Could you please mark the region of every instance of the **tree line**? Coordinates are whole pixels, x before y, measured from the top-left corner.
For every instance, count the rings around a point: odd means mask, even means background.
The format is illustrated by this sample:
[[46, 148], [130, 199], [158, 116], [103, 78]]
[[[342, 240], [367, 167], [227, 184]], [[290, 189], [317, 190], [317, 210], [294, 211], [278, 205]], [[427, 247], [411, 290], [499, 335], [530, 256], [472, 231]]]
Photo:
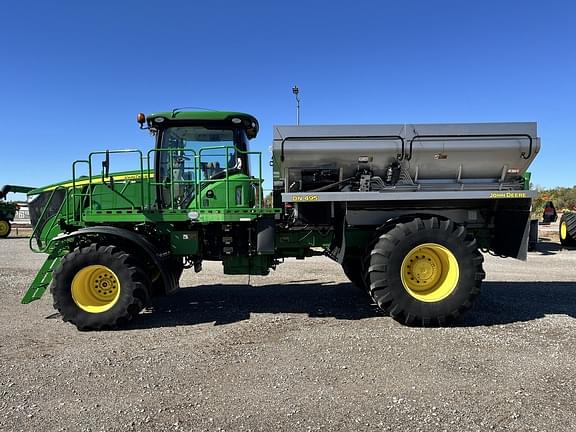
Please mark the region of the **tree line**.
[[533, 188], [538, 191], [538, 196], [534, 199], [532, 215], [535, 218], [541, 218], [543, 213], [544, 208], [547, 202], [551, 201], [558, 212], [571, 211], [576, 211], [576, 186], [570, 187], [557, 187], [548, 189], [537, 186]]

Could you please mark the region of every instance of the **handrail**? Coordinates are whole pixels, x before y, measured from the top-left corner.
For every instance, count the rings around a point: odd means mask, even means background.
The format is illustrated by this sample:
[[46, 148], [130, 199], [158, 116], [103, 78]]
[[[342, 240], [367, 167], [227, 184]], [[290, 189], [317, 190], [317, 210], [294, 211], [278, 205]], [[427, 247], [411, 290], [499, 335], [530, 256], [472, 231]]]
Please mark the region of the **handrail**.
[[[249, 158], [249, 155], [258, 155], [258, 171], [259, 169], [258, 181], [259, 183], [263, 181], [262, 176], [262, 152], [243, 150], [238, 149], [235, 145], [231, 146], [220, 146], [204, 147], [199, 150], [198, 155], [198, 162], [201, 163], [202, 152], [212, 150], [225, 150], [226, 152], [225, 157], [228, 161], [229, 154], [229, 150], [232, 149], [237, 153], [247, 155]], [[225, 169], [226, 189], [226, 208], [230, 208], [229, 197], [229, 172], [228, 168]], [[238, 180], [241, 181], [245, 181], [249, 183], [254, 183], [254, 178], [249, 178], [244, 180]], [[206, 179], [206, 180], [201, 181], [207, 183], [216, 182], [217, 180]], [[261, 202], [263, 200], [257, 199]]]
[[[72, 183], [73, 211], [74, 219], [76, 222], [76, 197], [77, 195], [75, 191], [76, 191], [76, 164], [79, 163], [85, 163], [89, 165], [90, 165], [90, 161], [88, 160], [77, 160], [73, 162], [72, 169]], [[90, 195], [88, 194], [82, 194], [81, 191], [78, 195], [81, 197]], [[80, 221], [81, 211], [79, 211], [78, 218]], [[81, 204], [82, 200], [81, 198], [80, 202]], [[80, 205], [79, 208], [80, 210]]]
[[[152, 149], [147, 152], [148, 172], [150, 172], [152, 160], [152, 152], [156, 155], [168, 152], [168, 166], [172, 168], [174, 161], [174, 154], [181, 152], [185, 157], [189, 157], [193, 162], [192, 166], [186, 169], [193, 172], [192, 178], [188, 180], [182, 180], [170, 179], [170, 193], [171, 197], [169, 207], [172, 211], [176, 208], [174, 196], [174, 184], [194, 185], [194, 189], [199, 195], [203, 185], [219, 182], [223, 178], [213, 179], [203, 179], [201, 169], [202, 158], [207, 156], [206, 153], [212, 151], [219, 151], [219, 153], [210, 155], [211, 156], [224, 157], [227, 162], [232, 152], [237, 154], [258, 156], [258, 178], [236, 179], [234, 181], [262, 184], [262, 152], [240, 150], [235, 145], [223, 145], [219, 146], [202, 147], [196, 151], [193, 149], [167, 148], [159, 149]], [[230, 208], [230, 170], [227, 168], [223, 168], [226, 191], [226, 199], [225, 208]], [[150, 181], [148, 187], [157, 186], [169, 186], [157, 181]], [[196, 199], [193, 208], [198, 209], [202, 209], [202, 200]], [[257, 198], [261, 206], [262, 200]], [[251, 163], [248, 159], [247, 163]]]
[[[97, 151], [90, 153], [87, 160], [78, 160], [73, 163], [72, 169], [73, 173], [72, 186], [70, 193], [74, 221], [82, 221], [82, 210], [79, 215], [77, 207], [83, 207], [87, 204], [79, 204], [83, 198], [88, 198], [87, 209], [91, 213], [94, 209], [94, 197], [100, 194], [91, 186], [101, 182], [108, 187], [108, 180], [114, 178], [114, 175], [103, 176], [99, 182], [94, 177], [96, 169], [93, 165], [95, 156], [101, 155], [135, 153], [139, 155], [140, 168], [139, 172], [140, 182], [140, 200], [141, 208], [144, 209], [146, 192], [143, 188], [147, 187], [148, 196], [152, 197], [152, 188], [160, 186], [169, 187], [171, 197], [169, 205], [165, 202], [167, 208], [174, 210], [181, 207], [175, 196], [177, 184], [192, 185], [200, 198], [201, 186], [219, 181], [222, 179], [202, 179], [201, 165], [202, 159], [209, 152], [219, 151], [218, 157], [223, 157], [228, 161], [231, 154], [247, 155], [246, 164], [250, 164], [250, 155], [258, 155], [258, 178], [235, 179], [235, 181], [258, 185], [259, 190], [261, 190], [262, 176], [262, 152], [240, 150], [234, 145], [204, 147], [198, 150], [169, 148], [161, 149], [150, 149], [145, 155], [139, 150], [119, 150]], [[152, 153], [157, 157], [164, 152], [168, 152], [167, 169], [171, 170], [176, 162], [179, 153], [183, 156], [189, 158], [193, 161], [190, 167], [185, 167], [186, 172], [191, 172], [190, 178], [182, 178], [174, 179], [171, 172], [169, 173], [170, 181], [161, 184], [156, 179], [151, 179], [153, 158]], [[87, 190], [84, 192], [76, 190], [80, 187], [77, 177], [78, 164], [88, 164]], [[229, 168], [224, 168], [225, 176], [226, 198], [225, 209], [231, 208], [230, 185], [229, 178], [231, 174]], [[116, 192], [127, 200], [129, 204], [133, 209], [138, 205], [123, 195], [127, 185], [121, 190]], [[193, 208], [202, 209], [202, 203], [201, 199], [195, 199]], [[255, 202], [261, 207], [263, 200], [256, 196]], [[251, 198], [245, 203], [250, 207]]]
[[[140, 166], [140, 177], [141, 181], [140, 192], [140, 207], [142, 208], [144, 205], [144, 192], [143, 179], [144, 175], [143, 164], [143, 154], [141, 150], [135, 149], [128, 149], [124, 150], [111, 150], [99, 151], [91, 152], [88, 157], [89, 165], [89, 194], [90, 198], [89, 207], [90, 211], [92, 211], [92, 199], [93, 195], [92, 190], [92, 182], [93, 178], [92, 171], [92, 157], [96, 155], [104, 154], [108, 156], [110, 154], [118, 154], [137, 153], [140, 157], [139, 156]], [[105, 182], [105, 178], [103, 175], [102, 183], [107, 185]], [[110, 179], [112, 176], [109, 175], [107, 178]]]
[[529, 141], [529, 150], [527, 156], [525, 151], [520, 154], [523, 159], [529, 159], [532, 154], [533, 142], [533, 138], [528, 134], [448, 134], [446, 135], [415, 135], [409, 142], [409, 152], [407, 157], [404, 158], [407, 160], [411, 160], [413, 153], [413, 144], [415, 140], [426, 139], [436, 139], [449, 138], [447, 139], [456, 138], [527, 138]]
[[[260, 195], [262, 190], [261, 185], [263, 181], [262, 174], [262, 152], [240, 150], [234, 146], [213, 146], [202, 148], [197, 152], [192, 149], [152, 149], [144, 156], [140, 150], [121, 150], [97, 151], [90, 153], [87, 160], [75, 160], [72, 165], [72, 182], [66, 186], [60, 185], [51, 190], [51, 193], [42, 210], [38, 220], [42, 222], [35, 225], [29, 241], [30, 249], [35, 252], [46, 252], [53, 243], [53, 239], [42, 239], [42, 233], [50, 233], [63, 217], [68, 222], [81, 222], [83, 215], [82, 209], [86, 206], [85, 198], [89, 198], [88, 208], [91, 213], [93, 209], [93, 197], [100, 194], [94, 192], [93, 185], [95, 185], [94, 172], [92, 165], [95, 155], [110, 154], [138, 153], [140, 162], [140, 196], [142, 208], [144, 205], [144, 184], [146, 171], [147, 187], [160, 184], [151, 179], [151, 153], [169, 152], [170, 166], [174, 163], [174, 153], [181, 151], [193, 157], [193, 177], [189, 180], [171, 180], [172, 200], [170, 208], [174, 209], [174, 184], [193, 184], [196, 191], [200, 191], [201, 184], [208, 184], [220, 181], [222, 179], [211, 179], [201, 180], [200, 165], [202, 154], [209, 151], [222, 150], [226, 153], [224, 155], [228, 161], [231, 149], [238, 154], [258, 156], [258, 178], [251, 177], [233, 180], [240, 182], [247, 182], [255, 193], [253, 207], [263, 207], [263, 201]], [[65, 194], [61, 204], [53, 215], [47, 217], [47, 213], [57, 193], [63, 190]], [[226, 197], [226, 209], [230, 208], [230, 174], [229, 169], [225, 169]], [[88, 164], [88, 179], [77, 178], [77, 171], [80, 164]], [[113, 174], [102, 178], [102, 183], [107, 185], [106, 181], [113, 178]], [[195, 204], [196, 208], [202, 208], [201, 199], [196, 199]], [[250, 206], [252, 199], [248, 198], [246, 205]], [[144, 170], [144, 159], [146, 158], [147, 170]], [[119, 193], [122, 196], [127, 184]], [[250, 159], [246, 158], [246, 163], [250, 164]], [[83, 186], [87, 186], [87, 190], [83, 192]], [[128, 201], [134, 208], [134, 203], [129, 200]], [[148, 197], [152, 196], [148, 188]]]
[[[186, 157], [191, 156], [194, 161], [194, 167], [190, 169], [194, 171], [194, 178], [191, 180], [175, 180], [170, 177], [170, 192], [171, 196], [170, 209], [174, 211], [174, 184], [193, 184], [196, 190], [197, 181], [196, 179], [197, 173], [196, 160], [197, 156], [196, 151], [192, 149], [160, 148], [162, 149], [151, 149], [146, 153], [148, 175], [150, 176], [150, 163], [152, 158], [149, 156], [153, 153], [168, 153], [169, 162], [168, 163], [171, 170], [173, 167], [173, 153], [178, 152], [183, 152]], [[148, 181], [148, 197], [152, 196], [150, 188], [152, 185], [157, 186], [164, 184], [154, 181]]]

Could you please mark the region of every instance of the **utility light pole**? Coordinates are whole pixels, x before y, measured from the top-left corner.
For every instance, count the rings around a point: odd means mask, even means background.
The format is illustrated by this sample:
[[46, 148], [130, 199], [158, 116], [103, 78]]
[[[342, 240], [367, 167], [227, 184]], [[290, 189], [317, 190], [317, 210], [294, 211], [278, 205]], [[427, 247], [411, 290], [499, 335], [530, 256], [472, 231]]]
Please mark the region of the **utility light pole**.
[[292, 89], [292, 92], [295, 96], [297, 104], [296, 106], [297, 116], [297, 125], [300, 125], [300, 106], [299, 89], [297, 85], [294, 85]]

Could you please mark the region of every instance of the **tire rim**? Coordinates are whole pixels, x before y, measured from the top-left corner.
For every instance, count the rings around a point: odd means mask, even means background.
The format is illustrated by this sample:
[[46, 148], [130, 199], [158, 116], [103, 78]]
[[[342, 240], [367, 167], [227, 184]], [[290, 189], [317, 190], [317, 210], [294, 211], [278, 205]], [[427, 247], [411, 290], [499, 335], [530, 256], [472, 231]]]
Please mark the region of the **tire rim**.
[[78, 307], [83, 310], [90, 313], [101, 313], [110, 309], [117, 303], [120, 293], [120, 282], [116, 274], [106, 266], [98, 265], [91, 265], [82, 269], [74, 276], [71, 287], [72, 298]]
[[0, 220], [0, 237], [5, 236], [9, 233], [10, 227], [10, 226], [8, 222], [4, 220]]
[[560, 226], [560, 236], [562, 240], [566, 240], [567, 236], [567, 225], [565, 221], [563, 221]]
[[401, 270], [401, 277], [402, 283], [406, 291], [413, 297], [424, 302], [437, 302], [442, 300], [449, 296], [456, 288], [459, 278], [459, 267], [457, 259], [451, 251], [445, 247], [435, 243], [426, 243], [413, 248], [405, 257], [402, 263]]

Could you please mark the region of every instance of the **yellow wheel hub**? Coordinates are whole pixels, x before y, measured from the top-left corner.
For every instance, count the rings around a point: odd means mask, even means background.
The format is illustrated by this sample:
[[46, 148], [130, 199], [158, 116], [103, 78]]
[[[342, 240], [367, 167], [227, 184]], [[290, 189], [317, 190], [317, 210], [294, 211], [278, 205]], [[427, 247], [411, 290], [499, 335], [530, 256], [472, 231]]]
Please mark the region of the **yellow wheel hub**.
[[4, 220], [0, 220], [0, 237], [5, 236], [9, 233], [10, 229], [10, 226], [8, 222]]
[[404, 287], [411, 296], [421, 301], [428, 302], [435, 302], [443, 300], [453, 292], [457, 285], [459, 278], [459, 265], [453, 253], [445, 247], [435, 243], [427, 243], [418, 246], [411, 250], [405, 257], [402, 263], [401, 270], [401, 279]]
[[98, 265], [90, 265], [80, 270], [74, 277], [72, 282], [71, 291], [73, 299], [77, 306], [86, 312], [95, 313], [102, 313], [112, 308], [118, 300], [120, 293], [120, 282], [116, 274], [106, 266]]
[[562, 240], [566, 240], [567, 236], [567, 225], [565, 221], [563, 221], [560, 226], [560, 236]]

